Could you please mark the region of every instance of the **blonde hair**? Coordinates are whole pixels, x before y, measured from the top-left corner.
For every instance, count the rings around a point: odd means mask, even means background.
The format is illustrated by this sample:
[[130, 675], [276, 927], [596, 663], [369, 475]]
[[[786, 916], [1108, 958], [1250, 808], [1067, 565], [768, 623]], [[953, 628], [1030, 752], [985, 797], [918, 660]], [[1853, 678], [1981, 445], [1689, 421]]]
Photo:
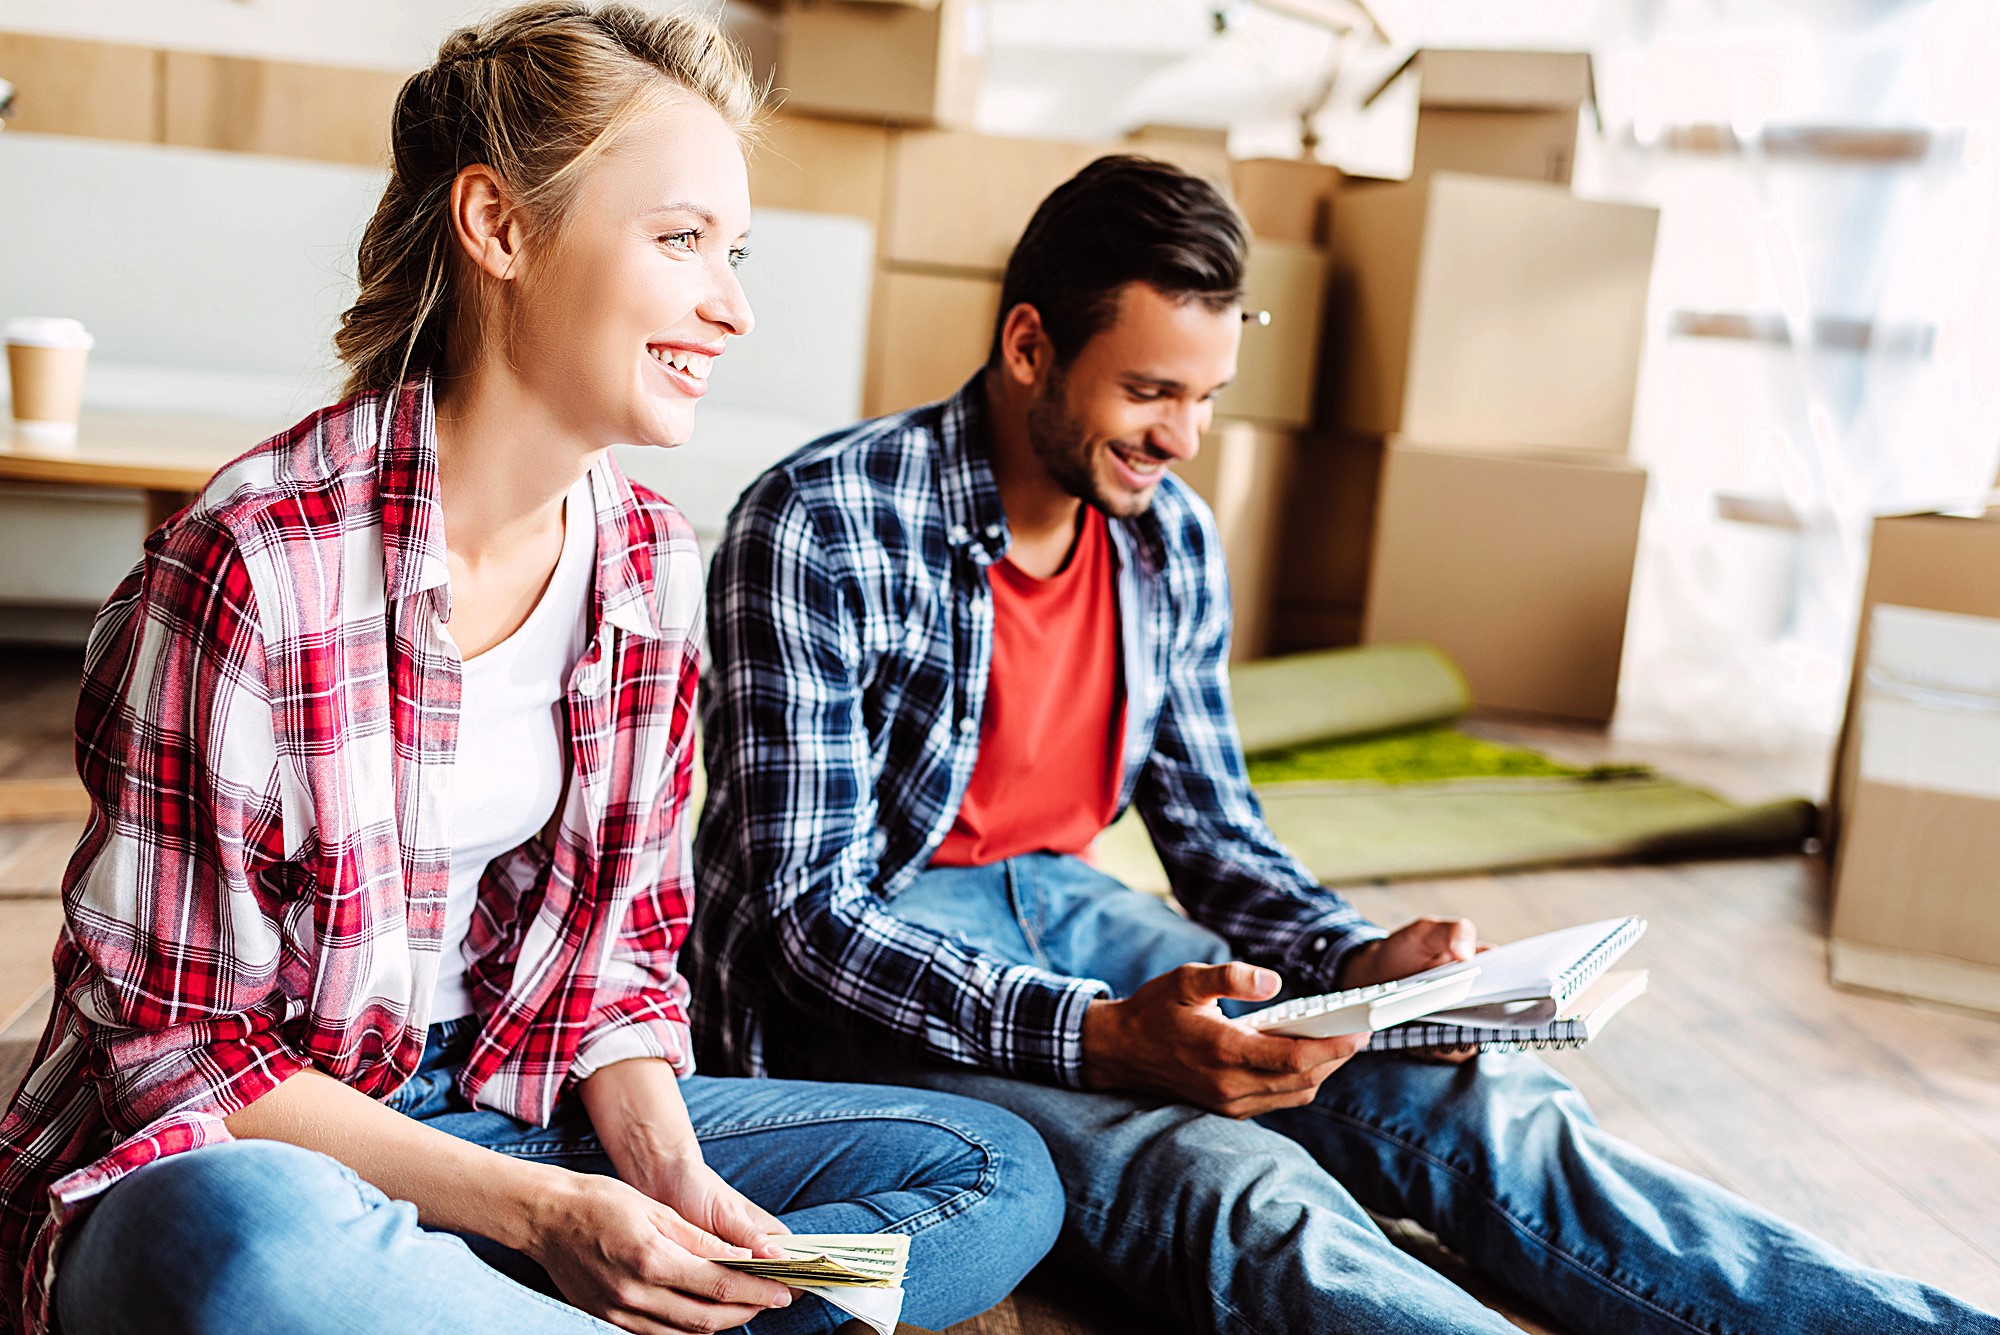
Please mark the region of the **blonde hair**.
[[347, 395], [391, 389], [414, 372], [443, 372], [447, 332], [460, 313], [448, 206], [453, 181], [463, 167], [483, 163], [498, 175], [531, 235], [554, 235], [573, 204], [585, 170], [632, 120], [654, 105], [663, 88], [677, 87], [707, 103], [746, 141], [753, 135], [765, 100], [740, 52], [714, 20], [693, 12], [653, 15], [631, 5], [538, 0], [450, 34], [435, 63], [403, 84], [392, 117], [390, 182], [359, 243], [357, 300], [343, 315], [334, 341], [337, 357], [348, 368]]

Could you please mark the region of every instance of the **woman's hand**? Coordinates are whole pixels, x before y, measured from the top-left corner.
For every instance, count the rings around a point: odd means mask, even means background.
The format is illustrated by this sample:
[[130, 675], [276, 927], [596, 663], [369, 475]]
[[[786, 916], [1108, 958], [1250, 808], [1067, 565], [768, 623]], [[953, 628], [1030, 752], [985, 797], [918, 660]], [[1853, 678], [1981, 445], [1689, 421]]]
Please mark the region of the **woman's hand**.
[[790, 1231], [785, 1225], [737, 1191], [709, 1167], [696, 1152], [657, 1164], [641, 1189], [673, 1210], [685, 1221], [757, 1256], [780, 1257], [784, 1251], [773, 1239]]
[[531, 1211], [528, 1254], [544, 1268], [570, 1303], [621, 1328], [646, 1335], [670, 1332], [710, 1332], [740, 1327], [770, 1309], [788, 1306], [793, 1296], [784, 1285], [715, 1265], [711, 1257], [742, 1257], [750, 1252], [688, 1221], [670, 1207], [611, 1177], [568, 1173], [563, 1186], [538, 1201]]

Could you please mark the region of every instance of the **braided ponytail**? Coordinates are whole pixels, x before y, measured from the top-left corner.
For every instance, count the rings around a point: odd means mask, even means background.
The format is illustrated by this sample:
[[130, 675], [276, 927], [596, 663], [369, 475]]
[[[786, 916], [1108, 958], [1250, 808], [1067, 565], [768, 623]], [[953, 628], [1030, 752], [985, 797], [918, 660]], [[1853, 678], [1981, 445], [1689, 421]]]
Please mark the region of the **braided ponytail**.
[[706, 101], [745, 140], [753, 135], [763, 100], [740, 53], [712, 19], [683, 11], [657, 16], [627, 4], [594, 5], [566, 0], [538, 0], [447, 36], [433, 65], [408, 79], [399, 93], [392, 118], [390, 182], [359, 243], [357, 300], [341, 317], [334, 350], [348, 371], [346, 395], [388, 390], [414, 373], [445, 373], [446, 335], [458, 313], [448, 207], [452, 185], [461, 168], [484, 163], [503, 180], [532, 235], [557, 234], [586, 169], [660, 94], [676, 88]]

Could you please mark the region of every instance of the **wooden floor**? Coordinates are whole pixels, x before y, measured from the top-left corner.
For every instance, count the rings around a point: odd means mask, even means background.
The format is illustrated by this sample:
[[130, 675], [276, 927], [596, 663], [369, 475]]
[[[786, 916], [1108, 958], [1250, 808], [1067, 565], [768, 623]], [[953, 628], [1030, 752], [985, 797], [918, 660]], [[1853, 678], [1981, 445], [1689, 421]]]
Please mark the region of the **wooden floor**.
[[[1553, 1054], [1552, 1061], [1584, 1090], [1605, 1126], [1663, 1158], [1711, 1178], [1827, 1238], [1865, 1263], [1922, 1277], [1990, 1309], [2000, 1306], [2000, 1020], [1832, 989], [1825, 980], [1825, 875], [1820, 859], [1799, 855], [1746, 860], [1528, 873], [1366, 887], [1349, 895], [1363, 911], [1388, 926], [1426, 912], [1473, 917], [1488, 940], [1504, 940], [1586, 919], [1632, 913], [1651, 925], [1631, 960], [1652, 970], [1651, 994], [1622, 1014], [1611, 1035], [1585, 1052]], [[78, 825], [75, 821], [0, 826], [0, 1054], [0, 1080], [10, 1089], [39, 1025], [48, 951], [59, 917], [52, 896]], [[66, 767], [76, 655], [0, 649], [0, 777], [60, 775]], [[1824, 756], [1722, 757], [1616, 745], [1591, 735], [1487, 719], [1479, 730], [1579, 759], [1641, 758], [1745, 800], [1807, 790], [1822, 782]], [[999, 1309], [954, 1329], [961, 1335], [1132, 1335], [1155, 1326], [1091, 1281], [1048, 1268]], [[1524, 1330], [1557, 1329], [1517, 1314]]]

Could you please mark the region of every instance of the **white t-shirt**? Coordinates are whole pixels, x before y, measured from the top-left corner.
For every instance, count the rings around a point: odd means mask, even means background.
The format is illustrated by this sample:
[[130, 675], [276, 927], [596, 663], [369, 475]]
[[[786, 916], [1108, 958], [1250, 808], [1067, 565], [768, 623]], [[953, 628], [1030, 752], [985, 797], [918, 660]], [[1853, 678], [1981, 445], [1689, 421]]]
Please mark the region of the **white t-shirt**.
[[564, 542], [551, 580], [527, 619], [505, 640], [464, 663], [457, 747], [449, 783], [452, 851], [444, 929], [431, 1017], [433, 1023], [471, 1014], [464, 947], [475, 909], [480, 880], [491, 860], [523, 844], [545, 826], [561, 797], [565, 766], [563, 743], [566, 685], [587, 644], [595, 546], [595, 514], [588, 475], [566, 497]]

